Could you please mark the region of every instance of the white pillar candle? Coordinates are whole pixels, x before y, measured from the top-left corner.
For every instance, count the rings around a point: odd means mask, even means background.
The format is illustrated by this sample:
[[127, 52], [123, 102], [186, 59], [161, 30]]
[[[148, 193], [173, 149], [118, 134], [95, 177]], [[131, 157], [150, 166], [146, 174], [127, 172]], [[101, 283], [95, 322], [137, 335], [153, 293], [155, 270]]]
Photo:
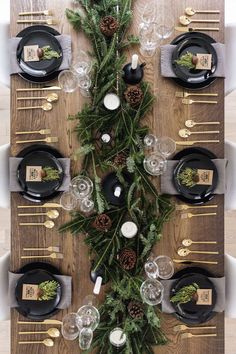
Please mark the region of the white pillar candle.
[[97, 295], [101, 292], [100, 291], [102, 283], [102, 277], [100, 276], [98, 276], [96, 280], [96, 281], [93, 291], [94, 294]]
[[137, 69], [138, 63], [138, 55], [136, 54], [135, 53], [132, 57], [131, 67], [133, 70]]
[[104, 133], [103, 135], [102, 133], [101, 139], [103, 143], [109, 143], [111, 139], [111, 137], [108, 133]]
[[124, 223], [121, 227], [121, 233], [124, 237], [128, 238], [132, 238], [135, 237], [138, 231], [137, 225], [133, 222], [132, 221], [128, 221]]
[[114, 195], [119, 198], [121, 194], [122, 190], [120, 186], [117, 186], [114, 191]]
[[110, 333], [109, 339], [111, 344], [116, 347], [120, 347], [124, 345], [126, 341], [126, 335], [121, 328], [117, 327], [118, 328], [114, 328]]
[[118, 108], [120, 105], [120, 99], [116, 94], [110, 93], [108, 94], [106, 94], [103, 101], [105, 107], [110, 110], [114, 110]]

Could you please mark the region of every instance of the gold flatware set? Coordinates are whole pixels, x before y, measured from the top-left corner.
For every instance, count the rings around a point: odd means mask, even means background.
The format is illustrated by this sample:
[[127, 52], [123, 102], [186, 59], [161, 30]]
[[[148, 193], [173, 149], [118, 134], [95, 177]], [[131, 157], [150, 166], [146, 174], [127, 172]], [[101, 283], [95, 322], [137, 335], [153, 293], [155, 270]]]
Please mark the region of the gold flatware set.
[[189, 24], [194, 23], [220, 23], [220, 19], [192, 19], [191, 17], [195, 15], [196, 14], [220, 14], [220, 10], [198, 10], [191, 7], [186, 7], [185, 10], [185, 14], [179, 17], [179, 21], [182, 26], [180, 27], [175, 27], [176, 30], [181, 32], [202, 31], [219, 31], [219, 27], [197, 27], [193, 28], [187, 27]]
[[23, 248], [23, 251], [42, 251], [55, 252], [59, 252], [60, 250], [61, 249], [57, 246], [48, 246], [50, 247], [42, 248], [39, 247], [35, 248], [32, 247], [28, 248]]

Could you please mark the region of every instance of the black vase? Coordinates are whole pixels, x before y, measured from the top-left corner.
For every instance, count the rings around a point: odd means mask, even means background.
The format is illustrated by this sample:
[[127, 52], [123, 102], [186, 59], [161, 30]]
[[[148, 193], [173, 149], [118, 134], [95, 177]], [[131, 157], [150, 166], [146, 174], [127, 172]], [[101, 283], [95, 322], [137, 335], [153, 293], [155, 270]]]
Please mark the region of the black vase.
[[140, 83], [143, 78], [144, 72], [143, 67], [147, 64], [143, 63], [139, 65], [138, 65], [136, 69], [132, 69], [131, 64], [131, 63], [127, 64], [126, 64], [123, 69], [124, 73], [123, 78], [125, 82], [126, 83], [130, 85], [135, 85], [139, 83]]

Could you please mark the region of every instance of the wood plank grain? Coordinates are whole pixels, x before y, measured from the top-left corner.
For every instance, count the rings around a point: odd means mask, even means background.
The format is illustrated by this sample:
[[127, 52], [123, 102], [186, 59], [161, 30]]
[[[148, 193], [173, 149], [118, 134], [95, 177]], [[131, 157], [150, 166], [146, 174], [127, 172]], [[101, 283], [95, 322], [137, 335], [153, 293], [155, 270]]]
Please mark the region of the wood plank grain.
[[[70, 308], [59, 313], [56, 318], [61, 319], [66, 313], [77, 310], [86, 295], [91, 293], [93, 286], [89, 278], [89, 258], [88, 251], [83, 242], [83, 236], [72, 237], [68, 234], [64, 235], [59, 235], [56, 228], [51, 230], [38, 227], [21, 228], [18, 226], [17, 205], [22, 204], [30, 204], [16, 193], [12, 193], [12, 225], [11, 248], [12, 252], [11, 263], [11, 271], [17, 271], [25, 262], [21, 261], [22, 248], [28, 246], [40, 246], [59, 245], [64, 255], [64, 260], [52, 262], [65, 274], [73, 275], [73, 300]], [[219, 92], [219, 105], [210, 108], [205, 106], [183, 106], [180, 99], [175, 98], [175, 91], [180, 90], [171, 80], [162, 78], [160, 72], [159, 51], [156, 56], [146, 61], [145, 79], [149, 81], [155, 91], [156, 99], [153, 109], [145, 120], [156, 135], [166, 135], [178, 140], [178, 130], [184, 126], [185, 119], [217, 120], [221, 122], [220, 144], [205, 146], [210, 149], [219, 157], [224, 157], [224, 84], [222, 79], [218, 79], [213, 85], [202, 92]], [[85, 100], [77, 92], [68, 96], [61, 92], [59, 102], [55, 104], [53, 110], [49, 113], [38, 111], [16, 112], [16, 88], [35, 86], [14, 75], [11, 81], [11, 133], [12, 153], [13, 157], [23, 148], [15, 144], [16, 139], [14, 132], [18, 130], [34, 130], [42, 128], [50, 128], [55, 136], [59, 136], [59, 143], [54, 145], [66, 156], [71, 156], [78, 144], [74, 134], [71, 142], [68, 132], [72, 131], [75, 123], [65, 120], [67, 116], [80, 110]], [[219, 241], [219, 265], [206, 267], [215, 275], [222, 276], [224, 272], [223, 267], [224, 241], [224, 213], [223, 196], [216, 196], [213, 201], [218, 204], [217, 216], [208, 218], [181, 220], [178, 214], [164, 227], [162, 241], [156, 245], [156, 254], [164, 254], [177, 258], [176, 252], [183, 238], [189, 237], [202, 240], [206, 238]], [[209, 323], [217, 325], [217, 338], [207, 339], [194, 339], [181, 341], [180, 336], [173, 333], [173, 326], [179, 322], [172, 315], [161, 315], [163, 327], [169, 339], [169, 345], [155, 349], [155, 353], [196, 354], [224, 354], [224, 314], [217, 314]], [[87, 49], [89, 44], [83, 34], [74, 32], [65, 17], [65, 8], [74, 6], [70, 0], [27, 0], [17, 1], [12, 0], [11, 7], [11, 35], [15, 36], [24, 26], [15, 24], [20, 11], [52, 9], [55, 17], [60, 22], [56, 27], [60, 32], [72, 34], [73, 52], [77, 52], [78, 48]], [[19, 329], [28, 329], [29, 326], [18, 326], [16, 321], [24, 318], [16, 311], [12, 309], [11, 328], [11, 354], [23, 354], [27, 349], [29, 353], [42, 354], [49, 352], [47, 348], [39, 345], [29, 346], [25, 349], [17, 344], [19, 337], [17, 333]], [[216, 40], [223, 42], [224, 38], [224, 1], [216, 0], [192, 0], [191, 5], [197, 9], [221, 9], [221, 15], [220, 32], [209, 32]], [[49, 350], [53, 354], [79, 353], [78, 343], [65, 341], [60, 339], [55, 341], [55, 346]], [[135, 0], [134, 5], [134, 20], [130, 32], [137, 33], [142, 9], [146, 0]], [[185, 0], [168, 1], [177, 23], [178, 17], [183, 13], [184, 9], [189, 3]], [[68, 216], [64, 211], [60, 211], [60, 216], [56, 223], [57, 227], [67, 220]], [[79, 163], [73, 163], [72, 172], [76, 174], [79, 170]], [[175, 32], [170, 39], [164, 41], [167, 43], [180, 33]], [[45, 328], [34, 325], [32, 329]], [[211, 15], [204, 15], [204, 18], [212, 18]], [[175, 270], [182, 269], [180, 264]], [[100, 295], [101, 302], [104, 293]], [[130, 59], [131, 52], [127, 54]], [[198, 256], [192, 256], [194, 260]]]

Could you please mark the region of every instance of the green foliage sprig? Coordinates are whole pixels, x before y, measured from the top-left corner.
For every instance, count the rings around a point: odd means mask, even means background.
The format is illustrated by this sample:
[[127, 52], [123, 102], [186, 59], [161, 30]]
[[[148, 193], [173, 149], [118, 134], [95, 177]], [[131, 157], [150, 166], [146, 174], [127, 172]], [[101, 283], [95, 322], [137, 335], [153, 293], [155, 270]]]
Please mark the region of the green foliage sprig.
[[175, 295], [171, 297], [170, 301], [173, 303], [184, 304], [190, 302], [193, 298], [199, 288], [198, 284], [194, 283], [193, 283], [180, 289]]
[[42, 301], [47, 301], [55, 298], [57, 294], [57, 288], [59, 287], [59, 283], [57, 281], [53, 280], [51, 281], [47, 281], [43, 282], [38, 285], [40, 293], [39, 294], [39, 300]]

